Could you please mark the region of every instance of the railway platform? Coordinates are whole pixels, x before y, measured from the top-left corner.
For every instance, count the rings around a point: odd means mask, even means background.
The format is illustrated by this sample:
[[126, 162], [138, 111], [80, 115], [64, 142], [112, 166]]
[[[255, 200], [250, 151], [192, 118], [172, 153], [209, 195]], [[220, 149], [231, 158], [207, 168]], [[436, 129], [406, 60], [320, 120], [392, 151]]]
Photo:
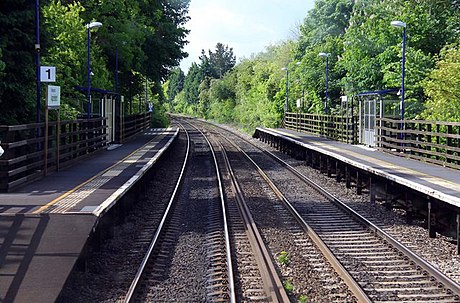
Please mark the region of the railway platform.
[[[298, 132], [282, 128], [273, 129], [265, 128], [258, 128], [253, 136], [297, 158], [305, 160], [308, 164], [339, 180], [345, 180], [347, 187], [355, 186], [359, 194], [364, 190], [369, 192], [371, 203], [380, 200], [390, 208], [399, 208], [404, 210], [409, 220], [416, 218], [424, 220], [431, 237], [435, 237], [437, 231], [453, 238], [453, 241], [460, 238], [460, 171], [442, 166], [398, 156], [361, 145], [353, 145], [327, 139], [316, 135]], [[457, 249], [460, 253], [460, 241], [457, 241]]]
[[149, 129], [123, 145], [111, 145], [105, 150], [72, 166], [49, 175], [12, 192], [0, 194], [0, 302], [55, 302], [68, 276], [81, 254], [90, 235], [116, 205], [130, 189], [135, 188], [149, 170], [171, 145], [178, 134], [178, 129]]

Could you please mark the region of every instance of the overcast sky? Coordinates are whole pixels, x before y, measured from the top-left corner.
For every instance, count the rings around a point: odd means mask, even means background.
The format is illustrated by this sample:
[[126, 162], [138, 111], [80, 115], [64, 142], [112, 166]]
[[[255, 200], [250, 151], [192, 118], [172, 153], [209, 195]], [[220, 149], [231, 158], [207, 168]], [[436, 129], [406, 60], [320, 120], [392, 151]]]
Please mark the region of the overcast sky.
[[186, 26], [191, 31], [186, 39], [190, 42], [184, 49], [190, 56], [181, 62], [181, 68], [186, 74], [192, 62], [199, 63], [199, 57], [202, 49], [214, 51], [217, 43], [219, 42], [232, 48], [238, 63], [241, 58], [247, 58], [264, 50], [266, 46], [294, 37], [294, 32], [298, 25], [302, 23], [308, 12], [314, 5], [314, 0], [191, 0], [189, 10], [190, 19]]

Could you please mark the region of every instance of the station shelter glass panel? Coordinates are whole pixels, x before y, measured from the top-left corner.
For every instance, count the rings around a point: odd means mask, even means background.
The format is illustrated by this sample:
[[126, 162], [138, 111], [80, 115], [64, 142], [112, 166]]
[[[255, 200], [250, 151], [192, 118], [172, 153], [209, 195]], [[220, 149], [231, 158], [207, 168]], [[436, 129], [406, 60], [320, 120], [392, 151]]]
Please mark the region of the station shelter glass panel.
[[371, 147], [376, 147], [376, 139], [379, 134], [379, 131], [377, 127], [377, 118], [382, 117], [389, 117], [399, 119], [400, 117], [400, 109], [399, 102], [397, 95], [398, 90], [391, 89], [393, 90], [388, 90], [369, 92], [361, 93], [355, 96], [359, 103], [359, 143]]

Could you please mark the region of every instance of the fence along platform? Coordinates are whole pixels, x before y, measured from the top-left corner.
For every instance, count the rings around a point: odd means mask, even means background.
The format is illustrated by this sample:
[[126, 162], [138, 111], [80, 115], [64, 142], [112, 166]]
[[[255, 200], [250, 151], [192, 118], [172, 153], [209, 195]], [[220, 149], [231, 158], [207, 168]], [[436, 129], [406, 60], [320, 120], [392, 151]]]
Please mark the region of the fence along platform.
[[130, 206], [129, 193], [140, 194], [152, 166], [167, 149], [178, 135], [178, 129], [149, 130], [117, 148], [113, 150], [102, 152], [83, 162], [55, 173], [11, 193], [0, 194], [0, 229], [4, 231], [0, 237], [0, 302], [55, 302], [68, 276], [81, 254], [89, 238], [96, 242], [104, 238], [104, 226], [110, 226], [109, 222], [115, 222], [119, 211]]

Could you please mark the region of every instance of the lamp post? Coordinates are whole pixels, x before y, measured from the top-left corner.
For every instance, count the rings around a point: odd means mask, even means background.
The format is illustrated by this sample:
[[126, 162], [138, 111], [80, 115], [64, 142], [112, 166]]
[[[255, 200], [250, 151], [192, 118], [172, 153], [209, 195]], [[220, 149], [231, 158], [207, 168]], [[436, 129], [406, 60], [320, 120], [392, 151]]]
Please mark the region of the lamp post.
[[326, 82], [325, 99], [325, 114], [328, 114], [328, 71], [328, 59], [330, 55], [330, 53], [326, 53], [322, 52], [318, 54], [319, 56], [327, 58], [326, 59]]
[[87, 116], [88, 120], [90, 118], [91, 108], [91, 97], [90, 93], [91, 81], [90, 56], [90, 29], [93, 28], [97, 28], [103, 25], [102, 24], [101, 22], [92, 22], [87, 24], [86, 23], [87, 33]]
[[401, 21], [393, 21], [392, 20], [391, 25], [395, 27], [401, 27], [403, 28], [403, 32], [402, 53], [402, 68], [401, 79], [402, 77], [401, 84], [401, 106], [400, 104], [401, 112], [401, 120], [404, 121], [404, 120], [405, 108], [404, 102], [405, 94], [405, 58], [406, 38], [406, 23]]
[[289, 72], [288, 67], [284, 67], [281, 69], [286, 71], [286, 97], [285, 108], [284, 106], [285, 114], [288, 110], [288, 104], [289, 98], [288, 100], [289, 90], [289, 86], [288, 82]]
[[[285, 112], [287, 112], [289, 108], [288, 109], [289, 105], [289, 67], [288, 66], [284, 67], [281, 69], [286, 71], [286, 99], [285, 108]], [[296, 62], [296, 65], [300, 65], [302, 63], [300, 62]]]
[[[39, 0], [35, 0], [35, 12], [36, 30], [35, 28], [36, 39], [35, 44], [36, 58], [36, 123], [40, 123], [40, 101], [41, 97], [40, 84], [40, 39], [39, 16]], [[37, 137], [41, 136], [40, 135], [40, 130], [38, 127]]]

